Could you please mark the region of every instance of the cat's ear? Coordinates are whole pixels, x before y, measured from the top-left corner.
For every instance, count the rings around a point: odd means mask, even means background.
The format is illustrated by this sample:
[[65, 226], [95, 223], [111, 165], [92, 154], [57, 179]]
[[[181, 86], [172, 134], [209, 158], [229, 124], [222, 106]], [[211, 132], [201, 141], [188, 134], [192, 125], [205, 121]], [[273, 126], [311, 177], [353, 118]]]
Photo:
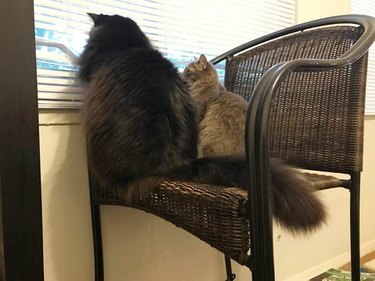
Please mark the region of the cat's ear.
[[97, 26], [99, 23], [100, 15], [99, 15], [92, 13], [87, 13], [93, 21], [95, 26]]
[[201, 54], [198, 61], [200, 65], [201, 65], [203, 70], [205, 70], [207, 67], [208, 63], [207, 59], [205, 55]]

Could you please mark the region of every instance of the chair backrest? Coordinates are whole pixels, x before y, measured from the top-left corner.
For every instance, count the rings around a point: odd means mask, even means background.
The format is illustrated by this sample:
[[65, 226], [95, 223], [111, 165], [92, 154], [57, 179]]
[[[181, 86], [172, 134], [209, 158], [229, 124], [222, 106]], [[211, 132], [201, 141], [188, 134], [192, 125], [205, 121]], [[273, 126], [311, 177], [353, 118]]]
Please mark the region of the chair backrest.
[[[326, 71], [307, 71], [291, 73], [281, 84], [272, 102], [270, 129], [270, 147], [271, 155], [283, 158], [289, 162], [304, 168], [327, 171], [348, 173], [362, 170], [364, 106], [367, 63], [367, 54], [358, 60], [343, 68]], [[225, 85], [228, 90], [239, 94], [249, 100], [257, 83], [265, 72], [271, 67], [277, 63], [300, 58], [333, 59], [340, 57], [357, 41], [363, 32], [361, 27], [350, 26], [346, 25], [313, 29], [293, 34], [268, 42], [245, 51], [226, 60], [226, 68]]]

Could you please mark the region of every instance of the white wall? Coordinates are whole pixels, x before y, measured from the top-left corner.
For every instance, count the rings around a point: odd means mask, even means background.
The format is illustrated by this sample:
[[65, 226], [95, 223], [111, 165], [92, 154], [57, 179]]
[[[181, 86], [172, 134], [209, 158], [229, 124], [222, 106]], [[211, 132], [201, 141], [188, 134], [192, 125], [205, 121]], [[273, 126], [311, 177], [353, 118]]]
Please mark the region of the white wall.
[[[93, 281], [92, 246], [86, 159], [83, 133], [77, 112], [40, 112], [40, 135], [42, 180], [45, 275], [45, 281]], [[196, 238], [176, 227], [154, 216], [130, 208], [104, 206], [102, 210], [102, 217], [106, 281], [135, 280], [169, 280], [173, 281], [196, 280], [224, 280], [225, 274], [222, 255]], [[348, 192], [341, 190], [322, 191], [321, 195], [329, 207], [330, 218], [325, 228], [308, 238], [294, 237], [275, 227], [275, 256], [277, 275], [277, 280], [304, 280], [326, 268], [339, 265], [349, 260], [348, 253], [349, 238], [348, 233]], [[373, 186], [375, 179], [374, 167], [375, 159], [375, 118], [367, 117], [365, 123], [365, 161], [362, 181], [361, 208], [361, 238], [363, 254], [375, 248], [375, 223], [373, 217], [375, 210], [375, 190]], [[344, 0], [299, 0], [297, 21], [301, 22], [312, 19], [335, 14], [342, 14], [348, 11], [348, 1]], [[235, 265], [234, 269], [240, 281], [250, 280], [250, 272], [245, 268]]]

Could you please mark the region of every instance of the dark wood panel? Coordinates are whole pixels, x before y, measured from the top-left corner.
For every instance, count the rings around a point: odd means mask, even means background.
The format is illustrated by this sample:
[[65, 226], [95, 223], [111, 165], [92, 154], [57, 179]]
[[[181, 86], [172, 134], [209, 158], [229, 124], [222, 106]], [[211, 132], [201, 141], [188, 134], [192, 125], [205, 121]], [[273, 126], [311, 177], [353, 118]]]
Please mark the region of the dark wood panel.
[[43, 280], [42, 222], [41, 217], [41, 196], [38, 119], [35, 50], [33, 10], [33, 0], [2, 0], [0, 6], [0, 32], [1, 36], [0, 51], [0, 209], [0, 244], [1, 248], [0, 257], [0, 279], [8, 281], [24, 281]]

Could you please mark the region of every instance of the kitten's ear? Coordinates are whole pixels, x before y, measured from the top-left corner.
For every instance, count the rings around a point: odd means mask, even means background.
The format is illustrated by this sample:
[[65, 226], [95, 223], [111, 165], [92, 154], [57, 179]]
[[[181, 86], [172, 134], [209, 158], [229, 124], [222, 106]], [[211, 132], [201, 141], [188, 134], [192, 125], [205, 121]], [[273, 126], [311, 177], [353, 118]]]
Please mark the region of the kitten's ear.
[[206, 56], [205, 58], [205, 55], [201, 54], [198, 61], [202, 66], [202, 67], [204, 71], [207, 67], [208, 63]]
[[100, 15], [99, 15], [92, 13], [87, 13], [93, 21], [95, 26], [96, 26], [100, 23], [99, 22]]

